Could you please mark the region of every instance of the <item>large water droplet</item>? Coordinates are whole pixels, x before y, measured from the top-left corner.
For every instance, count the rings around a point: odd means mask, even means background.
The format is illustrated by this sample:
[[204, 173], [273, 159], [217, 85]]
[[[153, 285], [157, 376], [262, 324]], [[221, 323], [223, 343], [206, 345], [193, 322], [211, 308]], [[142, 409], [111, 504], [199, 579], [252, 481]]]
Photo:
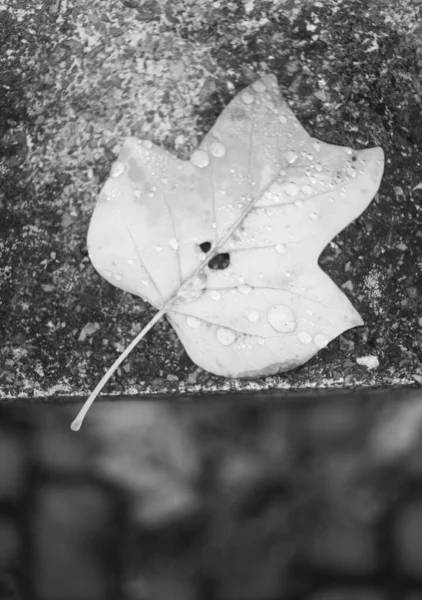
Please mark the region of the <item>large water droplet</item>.
[[266, 91], [266, 86], [260, 79], [252, 84], [252, 88], [257, 92], [262, 93]]
[[191, 163], [195, 166], [199, 168], [203, 168], [207, 166], [209, 163], [209, 157], [207, 152], [203, 150], [195, 150], [192, 154], [190, 158]]
[[241, 285], [237, 288], [239, 292], [245, 295], [251, 294], [252, 288], [250, 285], [246, 284], [242, 285]]
[[287, 182], [284, 187], [285, 192], [290, 196], [296, 196], [299, 190], [298, 186], [293, 182]]
[[318, 334], [314, 337], [314, 341], [315, 345], [318, 349], [321, 349], [325, 347], [329, 342], [329, 341], [328, 337], [324, 334]]
[[118, 176], [122, 175], [125, 170], [125, 165], [123, 162], [119, 161], [115, 161], [112, 165], [110, 175], [110, 177], [115, 178], [120, 177]]
[[241, 95], [241, 97], [243, 102], [248, 105], [252, 104], [254, 101], [254, 97], [250, 92], [246, 91]]
[[214, 157], [222, 157], [225, 155], [226, 149], [224, 145], [221, 143], [216, 141], [211, 144], [211, 145], [209, 149], [211, 153]]
[[276, 245], [276, 251], [280, 254], [284, 254], [287, 252], [287, 248], [285, 244], [281, 243], [280, 243]]
[[188, 316], [186, 319], [186, 321], [189, 326], [190, 327], [194, 329], [198, 328], [200, 325], [200, 320], [197, 318], [192, 316]]
[[230, 345], [234, 342], [236, 338], [236, 334], [233, 330], [221, 327], [217, 329], [216, 335], [217, 339], [222, 345], [226, 346]]
[[277, 305], [270, 308], [267, 316], [268, 320], [271, 325], [276, 331], [284, 333], [288, 333], [294, 331], [297, 325], [293, 311], [288, 306], [284, 305]]
[[256, 322], [259, 320], [260, 314], [258, 310], [254, 309], [250, 309], [246, 311], [245, 315], [248, 320], [252, 322]]
[[305, 344], [306, 345], [310, 343], [311, 343], [312, 339], [311, 335], [307, 332], [306, 331], [302, 331], [299, 335], [298, 337], [301, 343]]

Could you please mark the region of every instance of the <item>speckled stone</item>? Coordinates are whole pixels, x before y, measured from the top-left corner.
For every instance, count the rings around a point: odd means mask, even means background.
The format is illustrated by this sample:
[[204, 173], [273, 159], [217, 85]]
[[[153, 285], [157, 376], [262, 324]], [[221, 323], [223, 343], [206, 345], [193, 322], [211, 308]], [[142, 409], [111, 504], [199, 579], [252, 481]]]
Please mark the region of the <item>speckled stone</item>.
[[[30, 3], [12, 0], [1, 10], [0, 97], [0, 203], [3, 217], [0, 226], [0, 399], [54, 399], [87, 395], [135, 334], [154, 314], [152, 307], [101, 280], [90, 264], [85, 239], [95, 200], [125, 137], [133, 135], [151, 140], [186, 159], [236, 91], [272, 70], [285, 97], [309, 133], [327, 142], [359, 148], [382, 145], [388, 159], [380, 192], [365, 214], [330, 243], [319, 260], [322, 268], [341, 286], [364, 319], [365, 326], [346, 332], [341, 349], [337, 339], [299, 370], [261, 380], [234, 382], [196, 371], [165, 319], [158, 323], [105, 388], [106, 393], [135, 395], [141, 393], [236, 390], [366, 388], [421, 385], [420, 345], [422, 341], [416, 320], [421, 300], [419, 293], [422, 235], [420, 229], [422, 125], [420, 120], [421, 76], [421, 37], [414, 28], [421, 14], [416, 2], [397, 5], [375, 2], [349, 10], [347, 1], [332, 12], [324, 3], [229, 3], [222, 9], [202, 1], [182, 8], [166, 3], [126, 1], [122, 4], [106, 0]], [[376, 355], [381, 366], [372, 372], [358, 366], [356, 356]], [[88, 323], [98, 323], [99, 329], [80, 339]]]

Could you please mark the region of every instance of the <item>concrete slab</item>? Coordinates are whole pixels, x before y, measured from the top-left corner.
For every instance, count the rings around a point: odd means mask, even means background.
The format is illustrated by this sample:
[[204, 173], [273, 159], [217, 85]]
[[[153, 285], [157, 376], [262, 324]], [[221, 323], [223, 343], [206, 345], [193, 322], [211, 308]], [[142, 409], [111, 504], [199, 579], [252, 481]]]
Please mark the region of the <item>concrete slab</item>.
[[5, 401], [17, 399], [51, 400], [85, 397], [134, 336], [155, 312], [137, 298], [116, 289], [96, 275], [87, 255], [86, 232], [96, 197], [126, 136], [146, 137], [186, 159], [235, 93], [265, 72], [275, 72], [283, 94], [309, 133], [323, 141], [358, 148], [380, 145], [386, 153], [386, 168], [380, 192], [365, 214], [333, 240], [321, 256], [320, 265], [345, 292], [364, 319], [366, 325], [346, 332], [303, 367], [282, 375], [255, 380], [227, 380], [209, 374], [192, 365], [171, 326], [163, 319], [129, 357], [104, 390], [109, 396], [266, 390], [365, 389], [420, 386], [422, 382], [421, 352], [422, 176], [421, 74], [422, 64], [421, 6], [417, 0], [385, 3], [380, 0], [356, 3], [351, 0], [266, 2], [150, 1], [127, 0], [123, 2], [68, 0], [0, 0], [0, 295], [1, 301], [0, 398]]

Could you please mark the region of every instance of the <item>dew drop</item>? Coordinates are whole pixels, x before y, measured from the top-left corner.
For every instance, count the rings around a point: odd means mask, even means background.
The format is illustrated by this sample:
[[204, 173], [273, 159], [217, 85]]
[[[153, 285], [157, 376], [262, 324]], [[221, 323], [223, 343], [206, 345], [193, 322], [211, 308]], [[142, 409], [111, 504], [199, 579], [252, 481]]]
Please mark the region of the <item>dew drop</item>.
[[143, 147], [147, 149], [151, 149], [153, 145], [151, 141], [149, 140], [143, 140], [141, 143]]
[[231, 345], [235, 340], [236, 339], [236, 335], [234, 331], [230, 329], [224, 328], [223, 329], [222, 327], [217, 329], [216, 335], [217, 339], [220, 343], [221, 344], [225, 346]]
[[287, 118], [283, 115], [281, 115], [283, 114], [279, 115], [278, 119], [280, 123], [285, 124], [287, 122]]
[[141, 191], [139, 189], [135, 189], [133, 192], [133, 196], [137, 199], [141, 198]]
[[305, 312], [306, 315], [311, 316], [312, 316], [313, 312], [311, 311], [313, 310], [307, 309]]
[[259, 320], [260, 314], [258, 310], [254, 309], [249, 309], [251, 310], [247, 310], [245, 314], [247, 319], [251, 322], [256, 322]]
[[209, 157], [207, 152], [203, 150], [195, 150], [190, 157], [190, 160], [193, 165], [199, 168], [203, 168], [207, 166], [209, 163]]
[[172, 239], [168, 240], [168, 244], [172, 249], [177, 250], [179, 246], [179, 244], [176, 238], [170, 238]]
[[317, 334], [314, 339], [315, 346], [319, 349], [321, 349], [328, 345], [329, 340], [327, 336], [324, 334]]
[[312, 339], [311, 335], [307, 332], [305, 331], [303, 331], [298, 335], [300, 342], [306, 345], [310, 343], [311, 343]]
[[194, 329], [198, 328], [200, 325], [200, 321], [198, 318], [190, 316], [189, 315], [186, 319], [186, 321], [189, 326], [190, 327]]
[[111, 271], [108, 271], [108, 270], [104, 272], [104, 275], [105, 277], [109, 277], [109, 279], [112, 275]]
[[211, 145], [209, 149], [211, 154], [215, 157], [220, 158], [218, 157], [222, 157], [225, 155], [226, 149], [224, 145], [221, 143], [216, 141], [211, 144]]
[[344, 152], [349, 155], [351, 155], [353, 152], [351, 148], [349, 147], [344, 147]]
[[112, 166], [111, 168], [110, 177], [115, 178], [120, 177], [118, 176], [122, 175], [125, 170], [125, 165], [123, 162], [119, 161], [115, 161]]
[[250, 92], [246, 91], [242, 94], [242, 96], [241, 97], [244, 103], [248, 105], [252, 104], [254, 101], [254, 97]]
[[261, 337], [258, 337], [257, 340], [257, 344], [260, 345], [264, 345], [265, 343], [265, 338]]
[[291, 182], [287, 182], [284, 188], [286, 193], [290, 196], [296, 196], [299, 190], [298, 187], [295, 183]]
[[276, 245], [276, 251], [280, 254], [284, 254], [287, 252], [287, 248], [285, 244], [281, 243], [280, 243]]
[[162, 246], [158, 245], [157, 245], [155, 249], [156, 249], [157, 252], [161, 252], [162, 250]]
[[315, 142], [314, 142], [313, 146], [316, 151], [319, 151], [321, 147], [321, 144], [317, 141]]
[[304, 184], [306, 185], [301, 186], [301, 189], [303, 193], [307, 195], [311, 195], [312, 193], [312, 188], [308, 185]]
[[220, 294], [219, 292], [215, 290], [211, 290], [210, 295], [213, 300], [219, 300], [220, 298]]
[[303, 205], [303, 201], [299, 200], [297, 201], [295, 201], [295, 205], [298, 207], [302, 207]]
[[315, 169], [317, 172], [321, 172], [322, 170], [322, 165], [320, 163], [316, 163], [315, 165]]
[[246, 295], [250, 294], [252, 290], [252, 288], [250, 285], [246, 284], [238, 286], [238, 291], [243, 294]]
[[290, 151], [286, 153], [285, 154], [284, 156], [286, 160], [289, 164], [293, 163], [298, 159], [298, 155], [296, 152]]
[[317, 214], [319, 213], [314, 212], [310, 212], [312, 213], [309, 213], [310, 218], [315, 220], [316, 219], [317, 219], [319, 215]]
[[134, 259], [128, 259], [127, 262], [129, 265], [133, 265], [135, 263]]
[[262, 93], [266, 91], [266, 86], [260, 79], [252, 84], [252, 88], [257, 92]]
[[119, 274], [115, 273], [114, 272], [113, 277], [116, 281], [120, 281], [122, 278]]
[[285, 305], [277, 305], [270, 308], [267, 316], [268, 320], [271, 325], [276, 331], [284, 333], [288, 333], [294, 331], [297, 325], [293, 311], [289, 307]]

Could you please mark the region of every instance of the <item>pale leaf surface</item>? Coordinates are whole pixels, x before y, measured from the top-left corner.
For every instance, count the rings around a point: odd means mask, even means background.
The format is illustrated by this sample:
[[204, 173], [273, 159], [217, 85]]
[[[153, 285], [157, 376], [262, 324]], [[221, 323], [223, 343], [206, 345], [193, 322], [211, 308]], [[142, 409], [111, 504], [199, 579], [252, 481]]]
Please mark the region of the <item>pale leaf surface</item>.
[[[347, 329], [364, 324], [360, 316], [347, 298], [317, 264], [319, 255], [329, 241], [365, 210], [378, 190], [383, 171], [384, 155], [381, 148], [358, 150], [328, 144], [312, 138], [300, 124], [280, 94], [275, 78], [269, 74], [238, 94], [225, 109], [189, 161], [183, 161], [147, 140], [127, 139], [101, 193], [90, 224], [88, 242], [90, 258], [97, 271], [112, 284], [147, 301], [159, 310], [166, 304], [166, 314], [192, 360], [205, 370], [227, 377], [258, 377], [291, 369], [309, 360], [314, 354]], [[217, 254], [226, 255], [227, 268], [214, 269]], [[208, 241], [212, 249], [206, 254], [200, 246]]]

